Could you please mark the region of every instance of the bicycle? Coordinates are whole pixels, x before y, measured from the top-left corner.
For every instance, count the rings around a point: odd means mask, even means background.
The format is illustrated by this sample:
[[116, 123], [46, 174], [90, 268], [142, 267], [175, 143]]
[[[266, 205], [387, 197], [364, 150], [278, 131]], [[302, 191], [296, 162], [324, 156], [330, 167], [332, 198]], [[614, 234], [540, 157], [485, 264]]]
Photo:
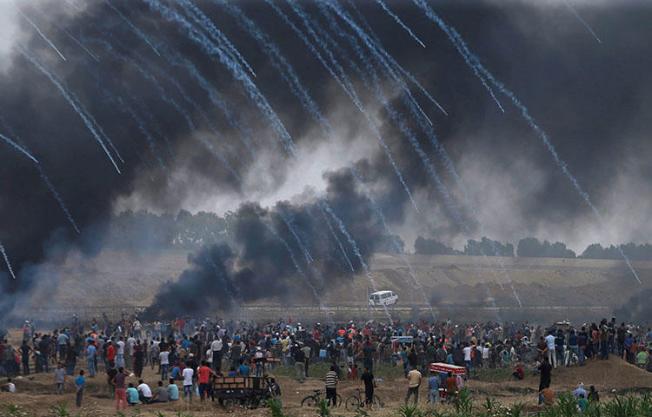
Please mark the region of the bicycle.
[[[317, 405], [323, 400], [321, 399], [325, 399], [324, 395], [324, 391], [320, 390], [314, 390], [314, 394], [304, 397], [301, 402], [301, 406], [314, 407], [319, 406]], [[340, 407], [342, 403], [342, 398], [340, 394], [336, 394], [336, 407]]]
[[[353, 395], [347, 398], [345, 404], [345, 408], [348, 410], [355, 410], [359, 408], [363, 408], [366, 404], [366, 397], [363, 397], [363, 389], [356, 389], [357, 395]], [[379, 409], [384, 407], [384, 404], [380, 400], [378, 396], [374, 394], [371, 405], [371, 409]]]

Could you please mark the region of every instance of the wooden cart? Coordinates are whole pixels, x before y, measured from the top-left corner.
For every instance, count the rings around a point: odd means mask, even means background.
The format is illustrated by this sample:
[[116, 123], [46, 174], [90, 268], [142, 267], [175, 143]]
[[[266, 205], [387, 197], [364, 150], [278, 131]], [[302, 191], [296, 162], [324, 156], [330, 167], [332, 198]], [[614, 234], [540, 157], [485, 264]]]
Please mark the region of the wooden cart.
[[269, 381], [267, 377], [218, 377], [214, 379], [213, 388], [213, 399], [218, 401], [219, 404], [228, 409], [237, 406], [248, 408], [256, 408], [262, 405], [272, 397]]

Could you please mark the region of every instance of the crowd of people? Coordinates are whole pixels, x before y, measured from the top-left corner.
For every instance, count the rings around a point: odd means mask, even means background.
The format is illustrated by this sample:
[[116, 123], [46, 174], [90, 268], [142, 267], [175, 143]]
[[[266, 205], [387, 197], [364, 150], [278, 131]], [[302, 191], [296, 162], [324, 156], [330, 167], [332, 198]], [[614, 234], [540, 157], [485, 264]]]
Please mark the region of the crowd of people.
[[[374, 369], [380, 364], [401, 367], [408, 382], [408, 391], [405, 401], [418, 401], [419, 391], [424, 379], [429, 401], [436, 404], [442, 391], [453, 397], [463, 386], [465, 380], [455, 375], [430, 373], [428, 364], [436, 362], [464, 367], [471, 378], [479, 368], [514, 368], [514, 378], [523, 379], [528, 371], [540, 374], [540, 396], [542, 403], [548, 399], [552, 370], [559, 366], [583, 365], [587, 360], [606, 360], [614, 354], [647, 369], [651, 369], [650, 352], [652, 331], [617, 323], [615, 319], [577, 326], [562, 322], [546, 327], [527, 323], [500, 323], [494, 322], [459, 324], [448, 321], [429, 321], [425, 320], [385, 322], [374, 321], [304, 325], [288, 319], [267, 323], [181, 318], [168, 322], [156, 321], [145, 323], [133, 315], [112, 321], [105, 317], [85, 323], [74, 317], [70, 324], [48, 333], [36, 332], [32, 322], [25, 321], [22, 344], [13, 347], [6, 339], [0, 343], [0, 374], [8, 377], [53, 371], [56, 393], [62, 393], [68, 379], [72, 380], [75, 370], [81, 368], [74, 382], [81, 405], [86, 378], [94, 378], [101, 372], [106, 375], [107, 387], [115, 397], [118, 410], [128, 405], [180, 400], [180, 392], [188, 402], [197, 395], [202, 401], [212, 396], [212, 380], [219, 376], [266, 376], [277, 366], [293, 366], [299, 383], [309, 376], [311, 365], [319, 361], [332, 364], [325, 380], [326, 397], [334, 406], [338, 381], [345, 376], [363, 381], [367, 402], [372, 402], [375, 382]], [[142, 376], [146, 365], [156, 371], [158, 381], [151, 385], [144, 382]], [[138, 380], [138, 384], [126, 382], [130, 376]], [[5, 386], [16, 388], [10, 381]]]

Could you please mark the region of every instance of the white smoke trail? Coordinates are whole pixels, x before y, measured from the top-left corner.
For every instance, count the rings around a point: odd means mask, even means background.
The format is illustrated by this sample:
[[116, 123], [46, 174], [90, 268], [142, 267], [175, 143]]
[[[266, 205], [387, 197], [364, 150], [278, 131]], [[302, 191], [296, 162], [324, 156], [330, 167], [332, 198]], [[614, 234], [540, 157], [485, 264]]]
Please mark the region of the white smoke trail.
[[30, 153], [24, 148], [19, 145], [11, 139], [8, 137], [2, 134], [0, 134], [0, 139], [4, 140], [4, 141], [24, 155], [30, 159], [36, 164], [39, 164], [39, 161]]
[[156, 54], [160, 56], [158, 49], [154, 46], [147, 36], [126, 17], [119, 9], [112, 4], [110, 0], [105, 0], [105, 3], [121, 17], [121, 18], [139, 38], [145, 42]]
[[36, 31], [45, 42], [56, 52], [63, 61], [66, 61], [66, 58], [54, 44], [39, 28], [18, 6], [16, 8], [18, 12]]
[[4, 247], [0, 241], [0, 253], [1, 253], [3, 257], [7, 267], [10, 274], [15, 281], [16, 278], [14, 272], [7, 254]]
[[564, 0], [564, 3], [569, 9], [572, 13], [577, 19], [594, 38], [598, 43], [602, 44], [602, 42], [590, 25], [584, 20], [578, 12], [572, 5], [569, 0]]
[[[483, 80], [490, 82], [500, 93], [509, 98], [512, 103], [520, 112], [523, 118], [534, 132], [541, 140], [556, 164], [571, 183], [573, 187], [591, 210], [602, 226], [605, 222], [601, 214], [590, 198], [589, 194], [582, 188], [578, 181], [571, 173], [566, 162], [560, 157], [546, 132], [538, 125], [530, 114], [526, 106], [518, 99], [514, 93], [510, 90], [480, 63], [479, 58], [471, 51], [458, 32], [452, 27], [446, 24], [428, 5], [424, 0], [413, 0], [413, 2], [423, 10], [427, 17], [433, 21], [441, 30], [445, 32], [458, 51], [463, 57], [465, 61], [475, 73]], [[625, 262], [628, 268], [638, 283], [642, 284], [640, 279], [630, 260], [619, 245], [618, 247], [619, 253]]]
[[383, 0], [376, 0], [376, 1], [386, 13], [396, 21], [396, 23], [400, 25], [419, 45], [424, 48], [427, 46], [423, 42], [391, 9], [387, 6]]
[[71, 96], [59, 80], [58, 80], [33, 57], [22, 46], [18, 45], [17, 47], [18, 51], [42, 73], [47, 77], [54, 86], [58, 89], [61, 94], [80, 117], [87, 128], [99, 144], [118, 173], [120, 174], [121, 172], [116, 162], [104, 143], [85, 111], [81, 108], [81, 104], [76, 102]]

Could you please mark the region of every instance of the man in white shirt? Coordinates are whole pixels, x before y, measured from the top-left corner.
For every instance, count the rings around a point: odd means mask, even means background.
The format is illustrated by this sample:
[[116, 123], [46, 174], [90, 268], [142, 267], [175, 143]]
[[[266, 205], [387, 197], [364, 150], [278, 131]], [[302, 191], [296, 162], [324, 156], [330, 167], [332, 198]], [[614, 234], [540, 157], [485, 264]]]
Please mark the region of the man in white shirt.
[[125, 356], [126, 366], [129, 370], [133, 368], [133, 363], [134, 347], [136, 343], [136, 339], [131, 335], [127, 338], [125, 348]]
[[8, 378], [6, 384], [0, 386], [0, 391], [5, 392], [14, 393], [16, 392], [16, 388], [14, 383], [13, 383], [11, 378]]
[[482, 358], [484, 366], [489, 366], [490, 354], [490, 347], [489, 343], [486, 343], [482, 349]]
[[193, 381], [193, 377], [194, 373], [193, 369], [186, 364], [186, 369], [185, 367], [182, 373], [184, 392], [184, 398], [187, 398], [190, 403], [192, 401]]
[[220, 372], [222, 359], [222, 355], [223, 343], [221, 338], [217, 337], [211, 344], [212, 356], [212, 365], [213, 371], [217, 373]]
[[139, 379], [139, 384], [137, 387], [138, 392], [140, 401], [144, 404], [149, 404], [152, 400], [152, 392], [150, 387], [141, 379], [140, 381]]
[[159, 358], [161, 369], [161, 380], [165, 380], [164, 381], [168, 379], [169, 363], [169, 352], [166, 350], [160, 351]]
[[126, 364], [125, 363], [124, 355], [125, 351], [125, 343], [122, 336], [116, 344], [117, 348], [115, 363], [116, 361], [116, 367], [118, 368], [122, 367], [124, 368]]
[[464, 360], [468, 375], [469, 374], [470, 376], [472, 365], [472, 354], [471, 356], [472, 349], [468, 343], [465, 343], [463, 348]]
[[545, 343], [546, 341], [548, 359], [550, 364], [555, 368], [557, 367], [557, 358], [555, 350], [555, 336], [554, 336], [551, 331], [545, 338]]

